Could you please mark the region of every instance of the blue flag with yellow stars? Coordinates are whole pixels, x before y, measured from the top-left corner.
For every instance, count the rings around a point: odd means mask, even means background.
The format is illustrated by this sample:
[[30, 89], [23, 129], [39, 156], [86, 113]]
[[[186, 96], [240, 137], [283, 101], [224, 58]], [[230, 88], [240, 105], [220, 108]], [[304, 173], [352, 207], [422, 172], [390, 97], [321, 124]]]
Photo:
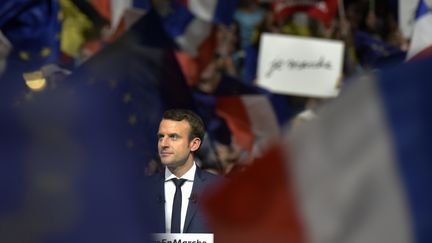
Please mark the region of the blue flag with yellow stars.
[[[32, 91], [26, 90], [11, 95], [7, 102], [0, 103], [0, 182], [0, 242], [145, 242], [153, 218], [150, 212], [146, 212], [142, 181], [145, 164], [156, 155], [157, 131], [162, 112], [169, 108], [192, 108], [192, 98], [173, 53], [171, 40], [166, 37], [156, 15], [150, 12], [139, 21], [122, 37], [89, 60], [63, 80], [45, 80], [35, 74], [36, 78], [45, 83]], [[0, 91], [0, 96], [12, 92], [6, 84]]]
[[3, 85], [8, 85], [8, 92], [5, 92], [0, 98], [0, 102], [4, 103], [18, 95], [22, 95], [21, 91], [25, 88], [22, 78], [22, 73], [36, 71], [46, 64], [57, 63], [59, 59], [60, 52], [59, 33], [61, 29], [61, 24], [59, 18], [59, 4], [57, 0], [2, 0], [0, 6], [0, 30], [11, 45], [11, 50], [5, 61], [6, 64], [4, 72], [0, 74], [0, 80]]
[[12, 51], [8, 59], [8, 66], [13, 72], [33, 71], [48, 63], [57, 63], [59, 56], [59, 33], [61, 29], [61, 23], [59, 19], [59, 14], [60, 8], [57, 0], [5, 0], [1, 2], [0, 11], [0, 29], [13, 46]]

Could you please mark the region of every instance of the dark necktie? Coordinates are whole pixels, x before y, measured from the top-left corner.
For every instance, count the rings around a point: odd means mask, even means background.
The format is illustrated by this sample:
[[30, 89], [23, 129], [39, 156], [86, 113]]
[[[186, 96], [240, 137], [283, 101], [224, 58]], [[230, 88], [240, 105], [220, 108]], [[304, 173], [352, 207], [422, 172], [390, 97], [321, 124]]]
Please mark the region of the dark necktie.
[[175, 178], [171, 180], [175, 183], [176, 189], [174, 197], [172, 211], [171, 228], [171, 233], [180, 233], [181, 218], [181, 214], [182, 194], [181, 187], [187, 179], [179, 179]]

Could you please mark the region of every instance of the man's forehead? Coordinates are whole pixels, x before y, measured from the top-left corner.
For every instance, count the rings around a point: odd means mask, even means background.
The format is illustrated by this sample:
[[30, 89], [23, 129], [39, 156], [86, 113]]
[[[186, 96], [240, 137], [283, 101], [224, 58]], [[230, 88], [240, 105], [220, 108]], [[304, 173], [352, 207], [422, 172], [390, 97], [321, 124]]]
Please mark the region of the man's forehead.
[[159, 128], [159, 132], [162, 129], [177, 131], [186, 129], [186, 131], [189, 131], [190, 129], [191, 128], [189, 123], [185, 119], [180, 121], [173, 120], [167, 119], [163, 119], [160, 124]]

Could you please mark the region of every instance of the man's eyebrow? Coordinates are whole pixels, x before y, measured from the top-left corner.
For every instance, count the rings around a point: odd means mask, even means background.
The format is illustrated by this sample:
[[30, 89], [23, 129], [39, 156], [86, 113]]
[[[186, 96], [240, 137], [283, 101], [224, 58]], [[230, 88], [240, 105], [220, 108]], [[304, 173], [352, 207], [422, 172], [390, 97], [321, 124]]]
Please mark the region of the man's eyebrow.
[[180, 137], [180, 134], [176, 133], [166, 133], [168, 134], [157, 133], [157, 136], [163, 136], [168, 135], [166, 136], [171, 136], [175, 135]]

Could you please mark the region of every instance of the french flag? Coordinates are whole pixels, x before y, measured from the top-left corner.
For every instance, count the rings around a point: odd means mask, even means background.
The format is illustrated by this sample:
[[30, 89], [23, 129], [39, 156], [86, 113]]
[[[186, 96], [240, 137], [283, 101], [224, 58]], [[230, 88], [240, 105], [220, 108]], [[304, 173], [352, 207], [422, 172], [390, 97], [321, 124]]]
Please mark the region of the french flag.
[[205, 68], [213, 59], [217, 40], [215, 24], [228, 24], [232, 21], [232, 17], [237, 5], [237, 0], [202, 0], [198, 1], [192, 0], [171, 0], [165, 5], [160, 3], [164, 1], [155, 2], [154, 6], [160, 15], [163, 21], [165, 30], [178, 46], [179, 51], [177, 57], [189, 85], [193, 86], [197, 84], [201, 73]]
[[134, 21], [152, 8], [156, 9], [162, 18], [164, 23], [164, 27], [170, 37], [174, 39], [180, 50], [194, 57], [198, 55], [200, 46], [210, 37], [214, 24], [223, 24], [227, 25], [231, 23], [233, 15], [237, 5], [237, 0], [168, 0], [164, 1], [136, 0], [131, 0], [123, 1], [111, 0], [109, 1], [93, 1], [98, 10], [111, 20], [113, 32], [123, 33], [127, 26], [125, 26], [125, 12], [130, 21], [132, 17]]
[[269, 142], [273, 139], [279, 137], [280, 133], [280, 127], [278, 123], [277, 117], [270, 101], [265, 95], [259, 94], [251, 94], [249, 95], [225, 96], [220, 96], [216, 98], [216, 114], [223, 118], [229, 127], [236, 142], [242, 149], [249, 152], [253, 156], [259, 156], [267, 147]]
[[237, 1], [229, 0], [180, 0], [190, 11], [196, 17], [209, 22], [228, 25], [231, 23], [234, 12], [237, 6]]
[[264, 150], [268, 147], [270, 142], [279, 137], [281, 133], [281, 129], [288, 120], [287, 108], [285, 101], [282, 97], [276, 96], [265, 90], [243, 83], [237, 79], [227, 76], [222, 76], [221, 81], [214, 94], [216, 99], [215, 106], [215, 113], [225, 121], [230, 130], [235, 141], [243, 150], [249, 152], [252, 158], [261, 156]]
[[407, 60], [412, 60], [432, 55], [432, 16], [430, 4], [425, 1], [427, 0], [420, 0], [416, 13], [416, 21], [414, 27], [413, 33], [409, 50], [407, 54]]
[[157, 9], [163, 20], [166, 31], [175, 41], [179, 46], [181, 50], [193, 56], [197, 56], [199, 47], [210, 35], [214, 24], [227, 24], [231, 23], [232, 17], [236, 8], [237, 1], [220, 0], [222, 1], [210, 0], [201, 1], [193, 0], [170, 0], [168, 5], [158, 4], [153, 5]]
[[430, 94], [432, 90], [430, 79], [432, 75], [432, 58], [426, 58], [382, 73], [370, 74], [352, 82], [341, 94], [339, 98], [325, 105], [318, 113], [319, 118], [308, 122], [293, 130], [285, 132], [284, 139], [273, 146], [260, 158], [255, 161], [246, 171], [209, 193], [205, 204], [217, 242], [248, 242], [345, 243], [383, 243], [432, 242], [432, 162], [431, 158], [432, 144], [432, 112]]

